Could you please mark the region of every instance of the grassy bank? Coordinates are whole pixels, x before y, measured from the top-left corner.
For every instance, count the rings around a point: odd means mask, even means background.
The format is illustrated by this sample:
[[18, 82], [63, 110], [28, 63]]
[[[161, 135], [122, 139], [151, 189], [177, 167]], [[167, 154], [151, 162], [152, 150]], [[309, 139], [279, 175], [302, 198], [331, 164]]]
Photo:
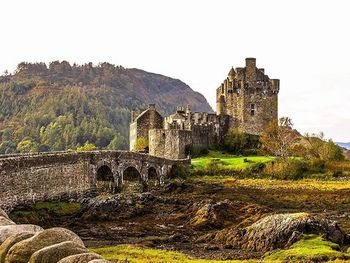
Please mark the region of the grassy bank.
[[210, 160], [214, 159], [218, 160], [222, 169], [231, 170], [243, 170], [253, 166], [254, 164], [261, 163], [265, 163], [270, 161], [274, 159], [274, 157], [264, 156], [237, 156], [215, 151], [209, 151], [208, 155], [192, 159], [192, 166], [195, 171], [203, 171], [207, 169], [210, 164]]
[[189, 256], [183, 253], [165, 250], [160, 249], [146, 248], [139, 247], [131, 245], [121, 245], [117, 246], [113, 246], [100, 248], [90, 248], [90, 250], [101, 255], [106, 259], [111, 260], [119, 260], [121, 261], [126, 260], [131, 263], [219, 263], [223, 262], [228, 263], [237, 263], [241, 262], [252, 263], [258, 262], [260, 261], [252, 260], [245, 261], [237, 260], [228, 260], [222, 261], [216, 260], [196, 259]]

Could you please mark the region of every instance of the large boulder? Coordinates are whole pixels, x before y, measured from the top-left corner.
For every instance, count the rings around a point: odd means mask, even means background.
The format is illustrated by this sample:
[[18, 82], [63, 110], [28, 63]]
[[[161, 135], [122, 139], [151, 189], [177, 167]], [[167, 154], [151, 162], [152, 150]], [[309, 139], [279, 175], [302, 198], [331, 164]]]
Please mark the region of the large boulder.
[[38, 232], [43, 231], [43, 227], [42, 229], [40, 226], [28, 224], [25, 224], [21, 225], [12, 225], [0, 226], [0, 244], [1, 244], [9, 237], [16, 234], [26, 232]]
[[0, 226], [13, 225], [15, 225], [15, 223], [11, 220], [6, 217], [2, 216], [0, 216]]
[[99, 254], [93, 253], [81, 253], [83, 254], [78, 254], [69, 256], [62, 259], [57, 263], [85, 263], [95, 259], [102, 259], [102, 258]]
[[73, 241], [67, 241], [49, 246], [41, 249], [37, 251], [31, 256], [29, 262], [27, 263], [56, 263], [62, 259], [67, 257], [71, 255], [74, 255], [88, 252], [88, 249], [81, 245]]
[[322, 235], [325, 239], [341, 245], [347, 242], [347, 235], [339, 226], [336, 222], [323, 218], [305, 213], [294, 213], [292, 214], [279, 214], [269, 215], [259, 220], [253, 224], [243, 229], [233, 229], [221, 231], [217, 233], [215, 239], [219, 240], [228, 246], [232, 246], [259, 252], [265, 252], [276, 249], [288, 247], [300, 239], [303, 234], [313, 234]]
[[6, 212], [0, 208], [0, 216], [4, 217], [8, 219], [9, 219], [9, 218]]
[[0, 246], [0, 263], [5, 263], [5, 259], [7, 254], [11, 247], [21, 241], [32, 237], [35, 233], [25, 232], [21, 233], [19, 233], [11, 236], [6, 239]]
[[32, 255], [37, 251], [45, 247], [60, 243], [66, 241], [71, 241], [83, 247], [84, 245], [82, 241], [79, 236], [78, 236], [73, 232], [67, 229], [63, 228], [53, 228], [42, 231], [31, 238], [22, 241], [13, 246], [9, 251], [7, 257], [6, 256], [7, 263], [27, 263]]

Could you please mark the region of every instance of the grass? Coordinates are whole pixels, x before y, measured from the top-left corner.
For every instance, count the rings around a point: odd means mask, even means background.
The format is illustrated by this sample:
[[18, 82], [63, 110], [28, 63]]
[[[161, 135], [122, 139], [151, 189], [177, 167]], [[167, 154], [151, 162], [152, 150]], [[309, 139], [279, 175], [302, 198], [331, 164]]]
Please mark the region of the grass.
[[35, 204], [34, 203], [33, 208], [36, 210], [46, 210], [49, 212], [51, 212], [61, 216], [70, 215], [72, 215], [78, 213], [81, 209], [81, 204], [73, 202], [39, 202]]
[[81, 204], [73, 202], [39, 202], [34, 204], [30, 207], [30, 211], [24, 210], [14, 211], [13, 214], [16, 217], [30, 216], [33, 212], [41, 212], [43, 211], [47, 212], [52, 213], [59, 216], [64, 216], [73, 215], [81, 211]]
[[252, 166], [257, 163], [264, 163], [270, 161], [274, 159], [274, 157], [264, 156], [237, 156], [219, 152], [215, 151], [209, 151], [209, 154], [205, 156], [192, 159], [192, 166], [195, 171], [205, 170], [208, 164], [211, 159], [220, 159], [221, 168], [229, 170], [243, 170]]
[[319, 236], [313, 235], [307, 235], [299, 241], [293, 244], [290, 248], [283, 250], [277, 250], [265, 256], [265, 261], [286, 262], [324, 262], [330, 260], [341, 259], [345, 259], [349, 258], [346, 254], [340, 251], [339, 245], [323, 239]]
[[183, 253], [178, 252], [159, 249], [143, 248], [131, 245], [117, 245], [119, 246], [114, 246], [99, 248], [90, 248], [90, 250], [94, 252], [99, 254], [108, 260], [118, 260], [122, 261], [127, 259], [131, 263], [220, 263], [224, 262], [225, 263], [254, 262], [260, 262], [258, 261], [252, 261], [228, 260], [224, 261], [214, 260], [199, 259], [195, 259]]

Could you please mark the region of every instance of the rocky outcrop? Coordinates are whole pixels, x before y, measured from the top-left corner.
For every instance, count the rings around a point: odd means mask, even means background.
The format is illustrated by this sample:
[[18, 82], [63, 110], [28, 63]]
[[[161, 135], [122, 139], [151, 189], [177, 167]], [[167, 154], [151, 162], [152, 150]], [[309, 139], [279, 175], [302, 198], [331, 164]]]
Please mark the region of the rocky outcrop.
[[26, 224], [22, 224], [24, 225], [12, 225], [0, 226], [0, 244], [4, 242], [7, 238], [13, 235], [25, 232], [29, 232], [34, 233], [43, 231], [43, 228], [39, 227], [41, 226]]
[[69, 256], [60, 260], [58, 263], [83, 263], [91, 261], [95, 259], [102, 259], [102, 258], [99, 254], [93, 253], [81, 253], [83, 254], [78, 254]]
[[77, 254], [86, 253], [88, 252], [88, 249], [83, 245], [77, 244], [76, 242], [70, 241], [66, 241], [64, 242], [59, 243], [49, 246], [48, 246], [37, 251], [31, 256], [29, 262], [27, 263], [56, 263], [62, 259], [69, 256]]
[[217, 233], [214, 238], [215, 241], [220, 242], [227, 246], [236, 247], [253, 251], [265, 252], [276, 249], [288, 247], [300, 239], [303, 234], [313, 234], [322, 235], [325, 239], [333, 242], [342, 245], [347, 241], [347, 234], [340, 228], [336, 222], [305, 213], [296, 213], [294, 214], [279, 214], [269, 215], [249, 226], [242, 229], [234, 229], [224, 230]]
[[66, 241], [72, 241], [81, 246], [84, 246], [84, 244], [80, 238], [76, 234], [69, 230], [62, 228], [51, 228], [44, 231], [36, 235], [31, 238], [24, 240], [20, 242], [15, 245], [10, 249], [6, 258], [9, 263], [13, 262], [14, 263], [27, 263], [33, 254], [37, 251], [43, 248]]

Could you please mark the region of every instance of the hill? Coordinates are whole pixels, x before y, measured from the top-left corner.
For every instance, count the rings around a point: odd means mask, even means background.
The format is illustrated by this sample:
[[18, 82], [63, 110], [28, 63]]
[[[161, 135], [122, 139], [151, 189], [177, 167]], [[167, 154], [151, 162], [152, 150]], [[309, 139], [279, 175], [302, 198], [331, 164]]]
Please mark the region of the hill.
[[340, 142], [336, 142], [336, 144], [343, 148], [348, 149], [346, 150], [350, 150], [350, 142], [346, 143]]
[[139, 69], [128, 69], [107, 63], [102, 63], [96, 66], [91, 63], [80, 65], [71, 65], [65, 61], [61, 62], [55, 61], [48, 66], [44, 63], [20, 63], [13, 74], [7, 74], [0, 77], [0, 122], [1, 136], [0, 153], [6, 153], [36, 151], [45, 151], [75, 149], [89, 141], [102, 149], [128, 149], [128, 127], [130, 119], [130, 110], [134, 108], [143, 107], [150, 103], [155, 103], [161, 114], [168, 114], [174, 111], [176, 106], [189, 104], [194, 111], [212, 111], [204, 96], [194, 91], [182, 81], [161, 75], [147, 72]]

